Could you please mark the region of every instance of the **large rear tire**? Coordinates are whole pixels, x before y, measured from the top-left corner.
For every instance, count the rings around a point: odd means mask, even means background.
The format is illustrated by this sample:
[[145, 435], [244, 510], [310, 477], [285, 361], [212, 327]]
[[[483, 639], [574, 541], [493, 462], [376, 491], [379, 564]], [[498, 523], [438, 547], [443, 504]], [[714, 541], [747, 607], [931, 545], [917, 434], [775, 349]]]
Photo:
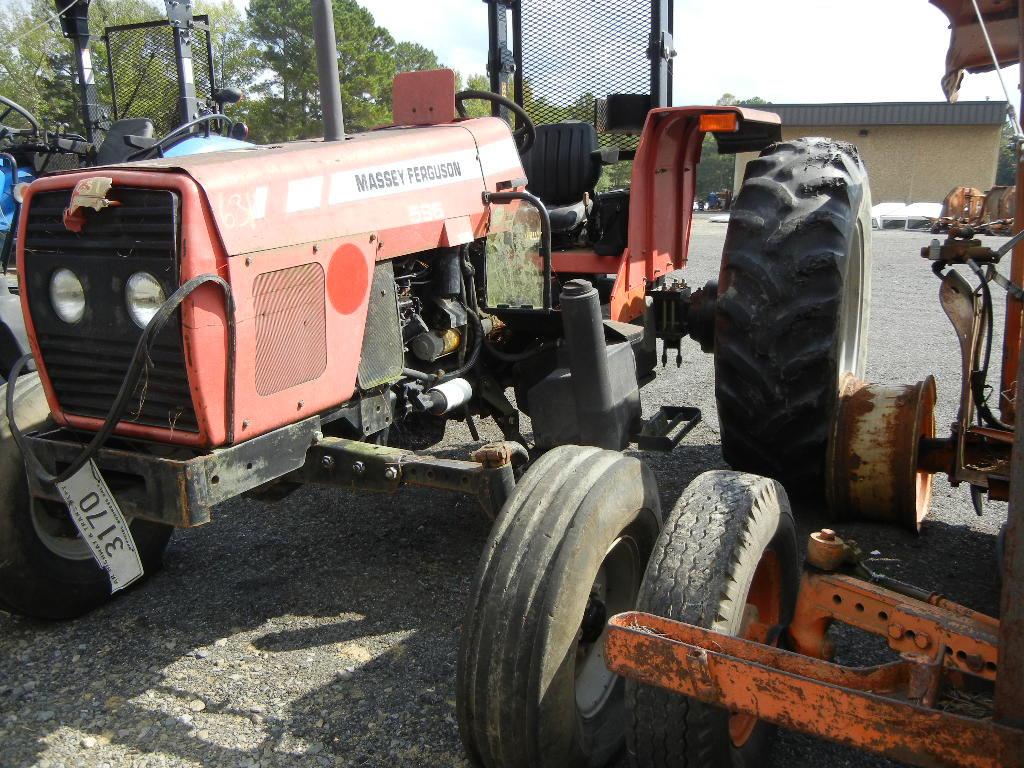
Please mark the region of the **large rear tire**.
[[871, 254], [870, 194], [866, 171], [854, 145], [821, 138], [806, 138], [774, 144], [748, 164], [743, 185], [731, 214], [719, 278], [715, 333], [716, 392], [724, 458], [733, 468], [773, 477], [785, 483], [791, 493], [815, 495], [822, 494], [827, 440], [842, 374], [864, 375], [870, 294]]
[[660, 510], [654, 476], [640, 460], [593, 447], [561, 446], [546, 453], [524, 475], [496, 521], [483, 554], [468, 606], [460, 645], [457, 684], [457, 707], [460, 731], [467, 754], [475, 764], [493, 768], [596, 768], [607, 763], [622, 749], [625, 733], [623, 681], [607, 669], [604, 659], [605, 619], [618, 612], [634, 609], [642, 575], [660, 529]]
[[[0, 384], [0, 607], [14, 612], [39, 618], [64, 619], [77, 617], [105, 603], [111, 595], [109, 578], [92, 557], [86, 544], [78, 534], [65, 507], [59, 503], [41, 502], [30, 496], [21, 452], [11, 434], [6, 411], [6, 390], [10, 383]], [[14, 407], [17, 425], [26, 433], [49, 424], [49, 408], [37, 373], [20, 376], [16, 384]], [[136, 519], [129, 525], [147, 574], [159, 568], [164, 550], [174, 528]]]
[[[649, 563], [638, 600], [638, 610], [735, 636], [772, 642], [776, 631], [792, 619], [799, 586], [799, 559], [793, 519], [786, 494], [778, 482], [763, 477], [722, 470], [703, 473], [688, 486], [668, 516]], [[628, 681], [626, 688], [628, 715], [627, 745], [632, 764], [646, 768], [757, 768], [766, 764], [774, 728], [750, 716], [730, 713], [671, 692]]]

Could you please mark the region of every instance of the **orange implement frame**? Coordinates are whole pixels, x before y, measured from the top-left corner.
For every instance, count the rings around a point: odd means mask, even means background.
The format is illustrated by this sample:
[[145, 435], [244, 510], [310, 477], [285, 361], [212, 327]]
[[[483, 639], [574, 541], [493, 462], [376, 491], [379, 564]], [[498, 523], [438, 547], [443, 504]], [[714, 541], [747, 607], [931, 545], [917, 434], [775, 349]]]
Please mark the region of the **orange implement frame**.
[[996, 678], [999, 622], [935, 594], [925, 600], [915, 599], [852, 576], [808, 572], [803, 577], [795, 614], [788, 633], [795, 651], [819, 658], [831, 658], [833, 649], [826, 634], [830, 626], [836, 621], [885, 638], [893, 650], [921, 664], [956, 670], [992, 681]]
[[982, 768], [1024, 766], [1024, 731], [991, 722], [930, 708], [920, 703], [930, 688], [930, 673], [922, 677], [920, 664], [906, 660], [875, 667], [854, 669], [647, 614], [624, 613], [610, 619], [605, 655], [612, 670], [643, 683], [664, 688], [739, 713], [745, 713], [789, 729], [800, 731], [920, 766]]

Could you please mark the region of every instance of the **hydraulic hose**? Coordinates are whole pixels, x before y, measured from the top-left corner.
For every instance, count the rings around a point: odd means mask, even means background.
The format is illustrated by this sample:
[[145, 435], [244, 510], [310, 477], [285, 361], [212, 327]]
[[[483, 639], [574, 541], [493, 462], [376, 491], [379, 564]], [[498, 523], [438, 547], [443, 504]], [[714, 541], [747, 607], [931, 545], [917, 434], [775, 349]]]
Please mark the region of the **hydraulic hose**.
[[993, 306], [988, 278], [973, 259], [968, 259], [967, 264], [979, 279], [983, 302], [983, 310], [985, 318], [985, 349], [982, 367], [976, 371], [972, 371], [971, 381], [972, 395], [981, 421], [996, 429], [1012, 431], [1013, 427], [999, 420], [988, 406], [984, 394], [991, 357], [994, 329]]
[[123, 417], [144, 371], [153, 365], [150, 354], [157, 337], [174, 312], [198, 288], [208, 283], [219, 285], [225, 295], [229, 337], [227, 380], [228, 443], [233, 442], [234, 398], [234, 369], [236, 346], [234, 318], [235, 308], [230, 286], [224, 279], [214, 274], [204, 274], [191, 279], [180, 286], [161, 306], [140, 336], [119, 391], [100, 429], [66, 469], [55, 475], [48, 472], [32, 451], [15, 421], [14, 401], [17, 378], [33, 355], [28, 354], [19, 359], [10, 374], [6, 392], [6, 411], [12, 435], [22, 453], [27, 465], [43, 482], [58, 483], [67, 480], [96, 455]]

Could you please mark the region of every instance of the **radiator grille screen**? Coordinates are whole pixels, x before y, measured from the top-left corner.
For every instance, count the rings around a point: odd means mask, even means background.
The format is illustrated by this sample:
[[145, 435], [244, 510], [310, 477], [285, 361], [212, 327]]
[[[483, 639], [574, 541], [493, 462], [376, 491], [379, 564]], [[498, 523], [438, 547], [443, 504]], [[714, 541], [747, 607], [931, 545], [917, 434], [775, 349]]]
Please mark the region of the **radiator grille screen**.
[[376, 263], [371, 289], [371, 293], [358, 371], [358, 384], [364, 391], [396, 381], [401, 378], [404, 361], [404, 345], [395, 289], [394, 270], [391, 260]]
[[[573, 120], [593, 122], [595, 100], [611, 93], [647, 94], [650, 90], [651, 65], [647, 54], [651, 32], [651, 3], [647, 0], [560, 0], [556, 3], [546, 0], [521, 0], [523, 103], [534, 122], [542, 124]], [[637, 137], [599, 134], [600, 145], [635, 147]]]
[[253, 295], [256, 318], [256, 346], [255, 375], [257, 392], [263, 396], [274, 394], [290, 387], [316, 379], [325, 371], [327, 361], [325, 299], [325, 274], [320, 264], [310, 263], [259, 275], [254, 282]]
[[[123, 289], [132, 273], [145, 272], [157, 278], [168, 297], [178, 288], [179, 202], [175, 192], [114, 186], [107, 197], [120, 203], [97, 213], [89, 211], [86, 227], [81, 235], [66, 230], [61, 215], [70, 202], [71, 189], [44, 192], [34, 195], [27, 210], [25, 253], [26, 272], [19, 277], [26, 288], [41, 356], [62, 409], [72, 415], [105, 419], [119, 390], [142, 331], [128, 316]], [[192, 432], [199, 431], [187, 376], [179, 311], [175, 313], [156, 339], [149, 358], [153, 364], [132, 397], [125, 420], [145, 425]], [[79, 322], [71, 326], [55, 315], [49, 297], [49, 282], [55, 269], [70, 268], [82, 281], [86, 296], [86, 312]]]

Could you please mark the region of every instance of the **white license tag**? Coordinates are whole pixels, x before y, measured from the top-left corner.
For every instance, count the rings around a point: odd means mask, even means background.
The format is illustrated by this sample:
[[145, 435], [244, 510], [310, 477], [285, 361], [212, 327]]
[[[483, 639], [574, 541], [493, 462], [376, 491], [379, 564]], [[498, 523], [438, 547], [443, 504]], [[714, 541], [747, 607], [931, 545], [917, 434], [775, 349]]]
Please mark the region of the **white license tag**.
[[107, 573], [110, 580], [112, 592], [125, 588], [143, 575], [143, 566], [127, 522], [94, 462], [90, 460], [68, 479], [56, 485], [68, 508], [72, 518], [81, 535], [88, 545], [96, 561]]

